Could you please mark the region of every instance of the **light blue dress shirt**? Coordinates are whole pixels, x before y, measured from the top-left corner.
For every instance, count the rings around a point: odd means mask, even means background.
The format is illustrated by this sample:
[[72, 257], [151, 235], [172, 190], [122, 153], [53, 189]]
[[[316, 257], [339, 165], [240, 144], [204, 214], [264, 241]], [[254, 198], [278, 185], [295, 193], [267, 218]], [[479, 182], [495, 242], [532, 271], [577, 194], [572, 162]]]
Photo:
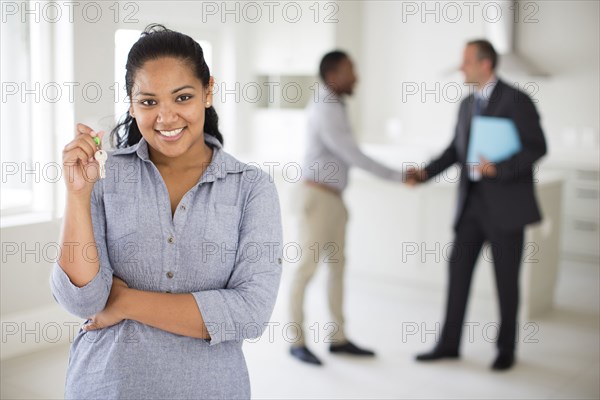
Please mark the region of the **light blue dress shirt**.
[[[498, 80], [494, 74], [487, 83], [480, 88], [474, 92], [473, 97], [474, 115], [481, 115], [491, 100], [492, 101], [491, 97], [496, 85]], [[470, 180], [476, 182], [480, 181], [482, 177], [480, 172], [476, 170], [474, 165], [468, 165], [468, 175]]]
[[350, 167], [355, 166], [365, 170], [379, 177], [399, 182], [403, 181], [403, 173], [388, 167], [374, 160], [362, 152], [355, 139], [353, 133], [343, 99], [326, 87], [319, 86], [320, 89], [316, 100], [307, 107], [307, 150], [304, 158], [303, 171], [305, 179], [327, 185], [341, 193], [348, 185], [348, 176]]

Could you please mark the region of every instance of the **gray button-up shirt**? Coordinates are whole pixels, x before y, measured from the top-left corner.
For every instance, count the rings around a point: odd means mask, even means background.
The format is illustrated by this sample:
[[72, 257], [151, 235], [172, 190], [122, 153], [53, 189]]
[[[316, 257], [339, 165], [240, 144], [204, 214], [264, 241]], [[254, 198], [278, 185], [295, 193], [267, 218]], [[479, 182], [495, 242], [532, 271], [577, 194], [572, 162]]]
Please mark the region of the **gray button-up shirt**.
[[[132, 288], [155, 292], [192, 293], [212, 338], [207, 340], [177, 335], [131, 320], [97, 331], [79, 331], [71, 347], [65, 392], [66, 398], [88, 399], [129, 398], [143, 399], [158, 398], [250, 398], [249, 378], [241, 348], [244, 339], [259, 337], [267, 325], [275, 303], [281, 275], [282, 234], [279, 202], [275, 187], [268, 174], [257, 168], [241, 163], [225, 152], [214, 137], [205, 134], [205, 141], [214, 149], [212, 162], [197, 184], [186, 193], [172, 216], [168, 191], [157, 168], [149, 159], [148, 145], [143, 138], [136, 146], [110, 152], [106, 166], [106, 178], [97, 182], [93, 190], [91, 207], [95, 240], [100, 253], [100, 272], [84, 287], [74, 286], [58, 264], [53, 267], [51, 286], [54, 297], [68, 312], [86, 319], [104, 308], [110, 292], [113, 274], [121, 278]], [[81, 251], [85, 244], [75, 245], [75, 251]]]
[[372, 159], [362, 152], [353, 136], [345, 105], [343, 99], [328, 89], [320, 86], [318, 99], [307, 107], [308, 127], [307, 150], [304, 158], [303, 173], [306, 179], [330, 186], [340, 192], [347, 186], [349, 169], [353, 165], [382, 178], [402, 182], [403, 174]]

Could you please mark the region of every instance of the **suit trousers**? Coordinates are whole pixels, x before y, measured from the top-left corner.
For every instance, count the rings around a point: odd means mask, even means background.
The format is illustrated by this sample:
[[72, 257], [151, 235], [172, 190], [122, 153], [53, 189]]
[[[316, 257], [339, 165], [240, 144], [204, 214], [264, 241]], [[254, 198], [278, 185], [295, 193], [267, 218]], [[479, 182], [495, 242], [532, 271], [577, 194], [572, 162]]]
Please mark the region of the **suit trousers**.
[[343, 283], [345, 264], [344, 249], [348, 212], [341, 195], [328, 190], [304, 183], [300, 188], [299, 199], [301, 204], [300, 211], [300, 238], [302, 253], [292, 282], [290, 304], [292, 321], [298, 324], [300, 331], [300, 338], [293, 345], [298, 346], [305, 345], [307, 340], [304, 327], [304, 302], [306, 289], [320, 263], [328, 266], [328, 303], [333, 323], [319, 328], [318, 337], [331, 342], [345, 342], [343, 307], [344, 291]]
[[449, 262], [449, 280], [448, 284], [445, 321], [438, 346], [441, 350], [458, 351], [460, 344], [465, 313], [474, 268], [485, 241], [491, 245], [497, 291], [500, 309], [500, 325], [497, 343], [498, 351], [515, 352], [516, 322], [519, 300], [519, 274], [524, 242], [524, 228], [514, 231], [503, 231], [491, 225], [483, 194], [482, 183], [471, 182], [464, 209], [456, 228], [455, 239]]

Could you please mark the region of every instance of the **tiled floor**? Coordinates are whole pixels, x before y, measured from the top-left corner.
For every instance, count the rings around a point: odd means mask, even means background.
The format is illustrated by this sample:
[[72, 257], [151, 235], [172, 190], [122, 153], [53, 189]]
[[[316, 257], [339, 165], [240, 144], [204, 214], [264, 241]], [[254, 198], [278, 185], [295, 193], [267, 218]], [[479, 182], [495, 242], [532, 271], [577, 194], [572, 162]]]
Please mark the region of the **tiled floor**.
[[[289, 343], [285, 338], [293, 335], [293, 329], [285, 329], [290, 270], [285, 272], [278, 303], [272, 321], [280, 323], [257, 342], [245, 344], [245, 349], [250, 371], [254, 398], [287, 399], [322, 398], [525, 398], [598, 399], [600, 395], [599, 265], [563, 261], [556, 296], [556, 309], [542, 318], [535, 319], [531, 325], [521, 324], [518, 363], [510, 372], [494, 373], [488, 368], [495, 355], [494, 344], [487, 338], [494, 335], [493, 327], [485, 331], [485, 324], [493, 322], [493, 316], [485, 315], [492, 306], [479, 298], [471, 303], [468, 320], [480, 324], [475, 325], [471, 337], [465, 336], [461, 360], [424, 365], [414, 362], [414, 354], [430, 348], [435, 339], [433, 333], [424, 332], [423, 328], [432, 330], [441, 313], [440, 294], [426, 288], [408, 287], [401, 282], [379, 281], [349, 271], [347, 279], [347, 309], [349, 335], [360, 344], [372, 346], [379, 355], [373, 360], [360, 360], [328, 354], [323, 338], [328, 332], [324, 325], [328, 318], [324, 303], [324, 273], [320, 271], [309, 291], [307, 312], [309, 320], [317, 322], [310, 334], [319, 334], [319, 340], [311, 346], [326, 364], [321, 368], [298, 363], [287, 354]], [[8, 399], [61, 398], [68, 352], [68, 347], [59, 346], [50, 350], [3, 362], [1, 373], [1, 398]], [[408, 329], [419, 329], [414, 334], [408, 335]]]

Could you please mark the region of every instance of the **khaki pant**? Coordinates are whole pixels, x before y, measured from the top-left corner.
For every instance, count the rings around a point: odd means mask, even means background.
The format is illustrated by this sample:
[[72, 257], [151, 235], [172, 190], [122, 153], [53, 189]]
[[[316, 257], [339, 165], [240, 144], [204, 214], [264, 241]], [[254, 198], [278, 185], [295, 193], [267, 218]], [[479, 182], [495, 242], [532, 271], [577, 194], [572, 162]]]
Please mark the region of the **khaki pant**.
[[290, 303], [292, 321], [298, 324], [301, 328], [301, 334], [298, 342], [293, 343], [294, 346], [305, 345], [304, 315], [303, 308], [306, 288], [314, 274], [319, 264], [326, 264], [329, 270], [328, 283], [328, 301], [333, 323], [322, 327], [318, 327], [319, 337], [327, 341], [338, 342], [345, 341], [343, 310], [343, 283], [345, 263], [344, 251], [346, 226], [348, 219], [348, 212], [341, 196], [331, 191], [304, 183], [299, 189], [300, 211], [300, 238], [302, 253], [297, 270], [292, 282]]

